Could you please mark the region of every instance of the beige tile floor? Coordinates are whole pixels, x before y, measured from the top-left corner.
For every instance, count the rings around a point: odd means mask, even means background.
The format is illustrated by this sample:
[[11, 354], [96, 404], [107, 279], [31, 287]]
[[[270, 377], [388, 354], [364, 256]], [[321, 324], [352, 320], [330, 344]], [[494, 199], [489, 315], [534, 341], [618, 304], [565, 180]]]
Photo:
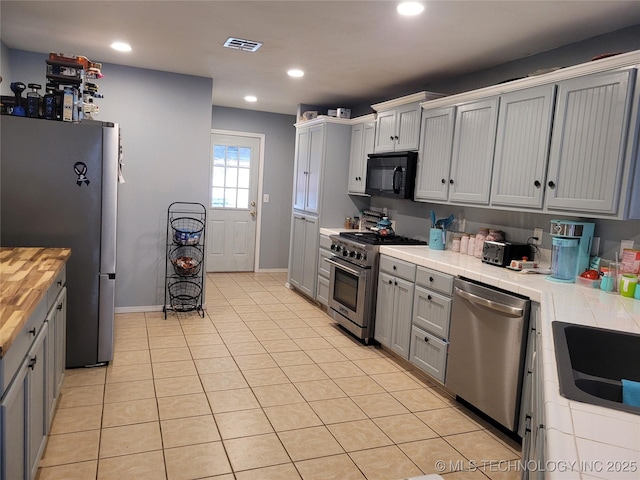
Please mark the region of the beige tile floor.
[[[311, 480], [393, 480], [430, 473], [441, 473], [445, 479], [514, 479], [520, 476], [513, 464], [519, 459], [519, 446], [459, 405], [420, 374], [381, 349], [359, 343], [339, 329], [323, 311], [284, 286], [284, 273], [208, 274], [206, 296], [207, 312], [204, 319], [193, 313], [163, 315], [157, 312], [116, 315], [114, 360], [108, 367], [66, 370], [61, 397], [38, 475], [40, 480], [140, 480], [189, 480], [193, 479], [240, 480], [298, 479]], [[439, 471], [437, 461], [444, 461], [444, 472]]]

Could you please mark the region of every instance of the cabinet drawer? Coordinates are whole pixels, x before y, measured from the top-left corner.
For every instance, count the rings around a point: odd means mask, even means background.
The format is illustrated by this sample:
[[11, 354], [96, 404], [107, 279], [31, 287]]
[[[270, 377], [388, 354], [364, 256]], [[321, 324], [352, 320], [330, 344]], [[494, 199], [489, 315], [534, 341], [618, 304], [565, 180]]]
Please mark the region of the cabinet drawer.
[[416, 265], [411, 263], [393, 258], [385, 255], [380, 255], [380, 263], [379, 270], [412, 282], [415, 282], [416, 270]]
[[453, 276], [424, 267], [418, 265], [416, 275], [416, 284], [451, 296], [453, 292]]
[[329, 279], [321, 276], [318, 276], [316, 291], [316, 300], [323, 305], [328, 306], [329, 300], [328, 301], [329, 295]]
[[441, 340], [413, 325], [412, 330], [412, 335], [410, 351], [411, 352], [410, 361], [419, 368], [440, 382], [444, 384], [446, 365], [448, 343]]
[[320, 235], [319, 248], [322, 249], [330, 250], [331, 244], [332, 242], [330, 237], [326, 235]]
[[413, 324], [441, 339], [448, 339], [452, 299], [419, 286], [416, 286], [415, 290], [413, 310]]
[[54, 281], [50, 287], [47, 292], [47, 310], [52, 306], [59, 294], [62, 289], [66, 283], [66, 266], [63, 267], [56, 277]]
[[322, 249], [319, 249], [318, 262], [318, 276], [324, 278], [329, 279], [330, 275], [330, 265], [325, 260], [325, 258], [329, 258], [333, 256], [329, 250]]
[[27, 320], [2, 358], [2, 384], [0, 390], [0, 394], [5, 391], [22, 362], [26, 356], [37, 334], [42, 327], [47, 313], [47, 303], [46, 298], [43, 298]]

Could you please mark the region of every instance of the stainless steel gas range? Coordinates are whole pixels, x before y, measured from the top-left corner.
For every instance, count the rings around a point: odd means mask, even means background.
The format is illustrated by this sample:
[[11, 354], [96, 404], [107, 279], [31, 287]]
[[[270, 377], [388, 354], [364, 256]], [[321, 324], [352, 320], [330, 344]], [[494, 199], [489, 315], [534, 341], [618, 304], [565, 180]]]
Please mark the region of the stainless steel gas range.
[[401, 236], [381, 236], [374, 232], [343, 232], [338, 235], [331, 235], [331, 249], [333, 256], [325, 260], [330, 264], [329, 303], [329, 313], [336, 322], [366, 343], [374, 337], [374, 326], [376, 302], [379, 254], [379, 246], [384, 245], [420, 245], [426, 242]]

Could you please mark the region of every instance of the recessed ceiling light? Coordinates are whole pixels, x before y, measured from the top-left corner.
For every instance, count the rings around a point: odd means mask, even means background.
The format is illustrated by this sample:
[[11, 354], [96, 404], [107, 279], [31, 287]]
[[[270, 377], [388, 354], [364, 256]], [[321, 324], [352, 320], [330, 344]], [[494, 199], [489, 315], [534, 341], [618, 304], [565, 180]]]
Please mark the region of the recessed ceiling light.
[[132, 50], [131, 46], [129, 44], [122, 42], [115, 42], [111, 44], [111, 48], [115, 49], [115, 50], [123, 52], [128, 52]]
[[252, 95], [248, 95], [244, 97], [244, 100], [248, 102], [255, 102], [257, 101], [257, 97]]
[[412, 16], [420, 14], [424, 11], [424, 5], [418, 2], [402, 2], [397, 6], [397, 10], [399, 14], [408, 16]]
[[299, 69], [289, 69], [287, 73], [289, 76], [298, 78], [304, 76], [304, 71], [303, 71]]

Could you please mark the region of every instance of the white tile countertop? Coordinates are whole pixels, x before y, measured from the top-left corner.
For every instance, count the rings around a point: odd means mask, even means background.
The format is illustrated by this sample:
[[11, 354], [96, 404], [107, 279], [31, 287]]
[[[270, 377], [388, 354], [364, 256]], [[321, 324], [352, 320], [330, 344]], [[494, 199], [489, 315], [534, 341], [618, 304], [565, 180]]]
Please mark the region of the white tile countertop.
[[[426, 246], [380, 246], [380, 253], [456, 276], [462, 276], [529, 297], [541, 305], [542, 330], [539, 351], [542, 355], [543, 364], [545, 429], [546, 433], [545, 456], [546, 478], [553, 480], [590, 479], [640, 479], [640, 416], [567, 399], [560, 395], [551, 322], [555, 320], [636, 333], [640, 333], [640, 301], [574, 284], [554, 283], [537, 274], [526, 274], [482, 263], [480, 259], [450, 251], [431, 250]], [[320, 233], [327, 235], [337, 233], [343, 229], [321, 229]]]

